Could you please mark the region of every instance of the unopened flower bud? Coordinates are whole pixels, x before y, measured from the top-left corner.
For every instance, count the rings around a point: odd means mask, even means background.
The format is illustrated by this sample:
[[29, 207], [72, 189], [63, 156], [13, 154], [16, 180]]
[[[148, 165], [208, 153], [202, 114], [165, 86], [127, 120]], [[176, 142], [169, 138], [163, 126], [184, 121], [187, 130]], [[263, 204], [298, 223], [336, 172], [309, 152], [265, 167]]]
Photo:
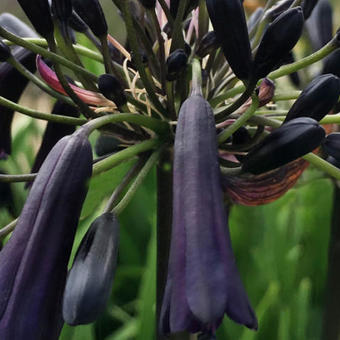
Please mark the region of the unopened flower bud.
[[302, 117], [304, 118], [297, 118], [288, 122], [272, 132], [271, 134], [267, 136], [248, 153], [243, 162], [242, 168], [245, 172], [249, 172], [253, 174], [260, 174], [275, 169], [296, 159], [312, 151], [320, 145], [325, 136], [325, 130], [312, 118]]
[[186, 67], [188, 59], [188, 57], [186, 53], [183, 49], [178, 49], [171, 53], [166, 62], [167, 66], [167, 79], [168, 81], [172, 81], [176, 79], [179, 75]]
[[317, 77], [304, 89], [287, 114], [285, 121], [286, 122], [298, 117], [310, 117], [318, 121], [320, 121], [332, 108], [337, 103], [340, 93], [340, 82], [339, 78], [331, 74], [326, 74]]
[[340, 133], [338, 132], [336, 133], [332, 133], [327, 136], [324, 141], [322, 145], [324, 150], [326, 151], [328, 155], [333, 157], [338, 161], [340, 161]]
[[127, 100], [124, 90], [121, 85], [117, 78], [115, 76], [108, 74], [104, 74], [99, 77], [98, 83], [98, 87], [101, 93], [107, 98], [113, 101], [117, 106], [118, 107], [120, 107], [126, 104]]
[[254, 59], [252, 78], [259, 79], [264, 77], [275, 68], [275, 66], [279, 64], [282, 58], [289, 53], [289, 52], [295, 45], [301, 36], [304, 22], [303, 15], [301, 7], [297, 7], [290, 9], [283, 13], [270, 24], [268, 26], [263, 36]]

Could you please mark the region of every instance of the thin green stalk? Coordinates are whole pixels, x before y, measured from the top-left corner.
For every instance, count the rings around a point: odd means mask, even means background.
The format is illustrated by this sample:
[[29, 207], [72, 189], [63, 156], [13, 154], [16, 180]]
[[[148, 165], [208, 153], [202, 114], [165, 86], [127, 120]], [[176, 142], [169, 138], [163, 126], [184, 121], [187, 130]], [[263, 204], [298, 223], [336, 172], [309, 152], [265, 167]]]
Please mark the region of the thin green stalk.
[[302, 157], [303, 158], [311, 164], [315, 166], [317, 168], [326, 173], [332, 177], [338, 180], [340, 180], [340, 170], [336, 167], [313, 153], [310, 153]]
[[282, 101], [297, 99], [301, 93], [301, 91], [291, 91], [289, 92], [279, 93], [275, 95], [274, 96], [272, 99], [273, 102]]
[[27, 174], [13, 175], [5, 174], [7, 175], [1, 174], [0, 175], [0, 182], [3, 183], [14, 183], [25, 182], [29, 182], [34, 180], [37, 174], [35, 173], [31, 173], [33, 174]]
[[94, 176], [112, 168], [123, 161], [125, 161], [132, 158], [140, 153], [154, 149], [158, 147], [163, 143], [160, 139], [153, 139], [147, 140], [129, 147], [121, 151], [116, 153], [97, 163], [93, 167], [93, 174]]
[[164, 121], [150, 117], [138, 114], [124, 113], [120, 113], [116, 114], [112, 114], [100, 117], [92, 120], [82, 127], [87, 129], [89, 134], [96, 129], [108, 124], [113, 123], [124, 122], [133, 123], [137, 125], [143, 126], [163, 136], [170, 132], [169, 124]]
[[[329, 42], [329, 43], [319, 50], [312, 54], [300, 60], [290, 64], [283, 66], [276, 70], [270, 73], [267, 77], [273, 80], [297, 71], [306, 67], [322, 59], [331, 53], [338, 48], [334, 39]], [[228, 91], [221, 95], [211, 99], [210, 104], [214, 107], [225, 100], [243, 92], [245, 88], [244, 84], [234, 88]]]
[[0, 35], [8, 40], [12, 41], [16, 45], [21, 46], [37, 54], [39, 54], [46, 58], [50, 59], [52, 62], [59, 63], [72, 70], [77, 73], [80, 73], [92, 80], [96, 82], [98, 81], [98, 77], [94, 74], [79, 66], [68, 60], [67, 59], [45, 49], [15, 35], [9, 32], [0, 26]]
[[18, 219], [16, 219], [14, 220], [4, 227], [0, 229], [0, 239], [2, 239], [8, 235], [8, 234], [14, 230], [17, 223]]
[[[67, 94], [73, 101], [78, 107], [82, 114], [83, 114], [88, 118], [93, 117], [94, 113], [89, 107], [87, 104], [83, 102], [73, 90], [69, 84], [65, 76], [62, 71], [61, 67], [58, 63], [54, 63], [54, 67], [56, 75], [60, 83]], [[52, 52], [56, 53], [57, 48], [54, 39], [51, 39], [48, 43], [49, 47]]]
[[258, 44], [259, 45], [263, 35], [263, 33], [265, 29], [268, 24], [269, 20], [266, 15], [264, 15], [258, 25], [254, 39], [251, 45], [253, 50], [257, 48]]
[[145, 158], [140, 158], [129, 170], [125, 175], [121, 182], [120, 183], [116, 188], [112, 194], [108, 202], [107, 203], [103, 213], [112, 211], [117, 202], [117, 201], [127, 186], [142, 168], [145, 162]]
[[87, 122], [87, 120], [86, 119], [70, 117], [60, 115], [43, 113], [20, 105], [9, 100], [1, 96], [0, 97], [0, 104], [15, 111], [17, 111], [28, 116], [35, 118], [52, 122], [61, 123], [71, 125], [81, 125]]
[[105, 72], [109, 74], [113, 74], [113, 70], [111, 57], [106, 35], [103, 35], [105, 36], [100, 37], [101, 48], [104, 61], [105, 71]]
[[253, 93], [256, 86], [256, 82], [250, 82], [241, 96], [232, 104], [222, 111], [218, 113], [215, 117], [215, 121], [219, 122], [223, 121], [227, 116], [234, 112], [244, 104], [249, 98]]
[[[54, 36], [58, 46], [58, 48], [61, 52], [67, 59], [80, 66], [80, 67], [84, 67], [83, 66], [79, 57], [75, 51], [71, 40], [69, 36], [63, 36], [60, 31], [59, 26], [57, 22], [55, 22], [54, 25], [55, 29]], [[85, 88], [93, 91], [97, 91], [97, 90], [96, 86], [92, 83], [92, 81], [83, 76], [81, 73], [78, 73], [77, 76], [79, 80]]]
[[223, 143], [225, 141], [236, 131], [242, 126], [253, 116], [257, 109], [259, 104], [259, 101], [256, 95], [252, 95], [252, 103], [250, 107], [231, 125], [218, 135], [218, 140], [219, 144]]
[[165, 14], [170, 25], [171, 29], [173, 29], [174, 25], [174, 19], [171, 14], [169, 8], [164, 0], [158, 0], [158, 1], [162, 8]]
[[46, 83], [42, 81], [32, 73], [25, 67], [12, 56], [6, 61], [8, 62], [19, 72], [37, 86], [42, 90], [50, 95], [55, 98], [68, 104], [73, 106], [75, 105], [71, 99], [63, 95], [49, 87]]
[[191, 95], [202, 95], [202, 74], [200, 61], [197, 59], [193, 59], [192, 66], [192, 91]]
[[183, 48], [184, 46], [184, 39], [182, 31], [182, 23], [186, 8], [187, 8], [188, 0], [181, 0], [179, 3], [178, 9], [176, 17], [173, 28], [174, 28], [172, 35], [171, 52], [172, 52], [179, 48]]
[[[82, 45], [78, 44], [73, 44], [73, 48], [74, 48], [76, 52], [83, 56], [87, 57], [96, 61], [103, 63], [103, 56], [99, 53], [92, 50]], [[23, 40], [34, 45], [36, 45], [42, 47], [47, 47], [48, 45], [46, 40], [41, 38], [22, 38], [22, 40]], [[16, 45], [14, 42], [6, 39], [2, 41], [9, 46]]]
[[142, 62], [142, 57], [139, 51], [137, 39], [129, 4], [131, 2], [127, 0], [122, 2], [122, 6], [123, 14], [125, 18], [126, 27], [129, 41], [131, 45], [132, 50], [134, 54], [134, 59], [137, 69], [142, 80], [143, 84], [150, 99], [153, 104], [158, 111], [164, 115], [166, 111], [160, 102], [157, 96], [154, 91], [154, 84], [150, 83], [150, 82], [146, 73], [145, 68]]
[[120, 202], [114, 207], [113, 212], [117, 215], [119, 215], [128, 205], [134, 196], [136, 192], [145, 179], [148, 174], [153, 167], [154, 167], [158, 160], [161, 152], [161, 149], [157, 149], [159, 150], [154, 151], [143, 167], [134, 181], [131, 185], [127, 192]]
[[160, 76], [163, 92], [167, 91], [166, 90], [166, 74], [167, 70], [166, 65], [165, 52], [164, 41], [159, 23], [154, 9], [152, 9], [147, 11], [150, 15], [152, 19], [153, 25], [155, 28], [157, 36], [159, 48], [159, 52], [160, 72]]

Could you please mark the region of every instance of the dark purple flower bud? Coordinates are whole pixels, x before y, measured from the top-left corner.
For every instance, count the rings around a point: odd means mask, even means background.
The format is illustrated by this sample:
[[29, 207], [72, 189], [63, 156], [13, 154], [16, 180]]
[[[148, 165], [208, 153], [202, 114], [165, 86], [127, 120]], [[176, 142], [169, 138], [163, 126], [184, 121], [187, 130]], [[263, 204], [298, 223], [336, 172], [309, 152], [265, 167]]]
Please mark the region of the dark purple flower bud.
[[218, 44], [216, 35], [214, 31], [210, 31], [204, 35], [199, 43], [196, 51], [196, 55], [201, 58], [202, 58], [216, 50], [219, 46]]
[[[7, 63], [0, 63], [0, 95], [12, 101], [17, 102], [21, 96], [28, 83], [27, 78], [22, 75], [11, 65]], [[0, 159], [6, 158], [11, 152], [11, 126], [14, 110], [8, 108], [0, 105], [0, 125], [1, 129], [0, 138]], [[34, 72], [36, 68], [35, 61], [35, 55], [32, 53], [22, 48], [15, 48], [13, 51], [13, 56], [27, 68], [32, 72]]]
[[312, 13], [312, 12], [318, 1], [319, 0], [303, 0], [302, 5], [303, 13], [306, 20], [309, 18]]
[[154, 0], [139, 0], [144, 7], [148, 9], [152, 9], [155, 8], [156, 1]]
[[187, 65], [188, 57], [187, 53], [182, 49], [177, 49], [169, 55], [166, 62], [167, 68], [167, 80], [169, 81], [173, 81], [178, 78], [182, 71], [184, 71]]
[[[49, 153], [55, 144], [63, 137], [71, 134], [75, 131], [75, 127], [71, 125], [61, 124], [63, 123], [48, 122], [42, 141], [41, 145], [34, 162], [31, 172], [33, 173], [38, 172], [42, 164]], [[52, 110], [52, 114], [62, 115], [66, 116], [75, 117], [79, 117], [79, 112], [76, 107], [62, 102], [57, 100]]]
[[89, 27], [94, 34], [98, 37], [102, 37], [107, 35], [108, 31], [107, 23], [101, 6], [98, 0], [72, 0], [73, 7], [76, 12], [80, 17]]
[[42, 36], [47, 39], [53, 38], [54, 27], [50, 11], [50, 7], [48, 1], [49, 0], [37, 0], [33, 1], [29, 0], [18, 0], [18, 2], [37, 32]]
[[324, 150], [326, 151], [328, 155], [333, 157], [334, 158], [338, 161], [340, 161], [340, 133], [338, 132], [336, 133], [332, 133], [327, 136], [322, 145]]
[[340, 82], [339, 78], [331, 74], [325, 74], [317, 77], [304, 89], [289, 111], [286, 117], [285, 122], [289, 121], [295, 118], [302, 117], [310, 117], [318, 121], [320, 121], [334, 106], [337, 102], [340, 94]]
[[320, 145], [325, 136], [325, 131], [314, 119], [307, 117], [302, 117], [300, 118], [296, 118], [284, 124], [267, 136], [248, 153], [243, 162], [242, 167], [243, 171], [252, 173], [253, 174], [260, 174], [275, 169], [296, 159], [312, 151]]
[[91, 225], [80, 245], [71, 269], [68, 275], [66, 283], [63, 301], [63, 317], [66, 323], [72, 325], [87, 324], [95, 321], [105, 309], [111, 290], [116, 268], [119, 240], [119, 224], [113, 213], [105, 213], [97, 218]]
[[92, 169], [92, 150], [85, 131], [79, 130], [75, 134], [65, 137], [57, 143], [44, 162], [34, 182], [11, 238], [0, 253], [0, 339], [57, 340], [62, 326], [62, 296], [66, 279], [68, 262], [81, 209], [87, 190], [87, 182], [91, 175]]
[[224, 54], [231, 68], [237, 77], [242, 80], [248, 80], [250, 75], [252, 64], [251, 50], [244, 11], [240, 0], [206, 0], [209, 16], [213, 25], [218, 41], [222, 48]]
[[160, 332], [167, 334], [183, 331], [208, 333], [213, 334], [222, 320], [225, 313], [233, 320], [255, 330], [257, 326], [256, 318], [250, 305], [237, 270], [231, 246], [226, 213], [222, 197], [217, 148], [217, 142], [214, 116], [211, 108], [201, 95], [193, 95], [183, 103], [180, 110], [175, 139], [175, 145], [173, 183], [173, 215], [171, 245], [168, 269], [168, 277], [164, 295], [160, 321]]
[[329, 55], [324, 59], [324, 64], [322, 72], [324, 74], [330, 73], [338, 77], [340, 77], [340, 49], [337, 49]]
[[254, 60], [252, 77], [255, 79], [259, 79], [264, 77], [276, 67], [280, 63], [282, 58], [287, 55], [297, 42], [301, 36], [304, 22], [303, 15], [301, 7], [295, 7], [284, 12], [271, 23], [270, 23], [265, 31], [259, 46]]
[[78, 32], [84, 33], [85, 32], [88, 30], [88, 26], [87, 25], [78, 15], [75, 11], [72, 11], [72, 14], [69, 21], [69, 24], [72, 29]]
[[259, 21], [263, 14], [264, 10], [262, 7], [258, 7], [252, 14], [249, 18], [247, 22], [248, 31], [250, 32], [255, 26]]
[[98, 84], [99, 91], [107, 98], [113, 101], [117, 106], [117, 107], [121, 107], [127, 103], [127, 99], [123, 88], [121, 84], [118, 79], [114, 76], [109, 74], [104, 74], [99, 77]]
[[278, 2], [273, 6], [266, 12], [266, 16], [271, 20], [269, 21], [273, 21], [279, 16], [283, 13], [288, 10], [293, 3], [294, 0], [282, 0]]

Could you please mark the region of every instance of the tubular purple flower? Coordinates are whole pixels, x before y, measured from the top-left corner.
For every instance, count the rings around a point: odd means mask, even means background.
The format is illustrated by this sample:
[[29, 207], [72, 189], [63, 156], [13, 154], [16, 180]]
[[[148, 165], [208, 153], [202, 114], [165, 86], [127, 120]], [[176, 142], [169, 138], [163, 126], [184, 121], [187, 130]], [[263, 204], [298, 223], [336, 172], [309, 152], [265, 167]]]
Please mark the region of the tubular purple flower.
[[0, 253], [0, 339], [8, 340], [12, 339], [41, 340], [57, 340], [62, 326], [62, 299], [67, 271], [67, 266], [82, 205], [87, 191], [87, 181], [91, 175], [92, 167], [92, 150], [85, 131], [81, 129], [75, 133], [60, 140], [51, 151], [42, 166], [34, 182], [12, 236]]
[[248, 299], [237, 270], [231, 246], [226, 213], [223, 203], [217, 152], [217, 145], [215, 125], [213, 113], [208, 103], [199, 95], [192, 95], [181, 107], [176, 133], [175, 142], [173, 197], [173, 216], [171, 246], [168, 268], [168, 277], [164, 295], [160, 321], [160, 331], [165, 334], [183, 331], [195, 332], [214, 333], [226, 313], [231, 319], [253, 329], [257, 329], [257, 321]]

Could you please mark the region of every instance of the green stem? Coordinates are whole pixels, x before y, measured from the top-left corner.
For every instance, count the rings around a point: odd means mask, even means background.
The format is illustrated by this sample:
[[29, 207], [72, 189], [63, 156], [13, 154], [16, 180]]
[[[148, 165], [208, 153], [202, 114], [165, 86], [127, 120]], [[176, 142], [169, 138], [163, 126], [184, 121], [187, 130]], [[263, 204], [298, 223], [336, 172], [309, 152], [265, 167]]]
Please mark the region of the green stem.
[[202, 95], [202, 73], [200, 61], [197, 59], [193, 59], [192, 66], [192, 91], [191, 95]]
[[185, 11], [187, 7], [188, 0], [181, 0], [179, 3], [178, 9], [176, 17], [173, 28], [174, 28], [172, 35], [171, 52], [172, 52], [179, 48], [183, 48], [184, 46], [184, 40], [182, 30], [182, 24], [183, 18], [185, 14]]
[[80, 73], [92, 80], [98, 83], [98, 77], [94, 74], [62, 57], [55, 53], [51, 52], [24, 39], [20, 38], [4, 29], [4, 28], [0, 26], [0, 36], [1, 36], [11, 41], [17, 45], [24, 47], [29, 50], [37, 54], [39, 54], [46, 58], [50, 59], [52, 62], [59, 63], [63, 65], [77, 73]]
[[171, 29], [173, 29], [174, 25], [174, 19], [171, 14], [168, 6], [164, 0], [158, 0], [158, 1], [162, 8], [165, 14], [170, 25]]
[[319, 157], [313, 153], [310, 153], [302, 157], [311, 164], [315, 166], [315, 167], [328, 174], [332, 177], [338, 180], [340, 180], [340, 170], [336, 167], [325, 160]]
[[[56, 75], [60, 83], [67, 94], [73, 101], [78, 107], [82, 114], [83, 114], [88, 118], [93, 117], [94, 113], [89, 107], [87, 104], [83, 102], [73, 90], [70, 86], [65, 76], [62, 71], [61, 67], [58, 63], [54, 63], [54, 67]], [[57, 48], [55, 43], [54, 38], [49, 41], [48, 42], [49, 47], [52, 52], [56, 53]]]
[[[289, 74], [293, 73], [314, 63], [322, 59], [331, 53], [339, 47], [335, 44], [334, 39], [322, 48], [316, 52], [300, 60], [290, 64], [282, 66], [277, 70], [270, 73], [267, 77], [271, 79], [276, 79]], [[238, 94], [244, 92], [245, 88], [244, 84], [234, 88], [228, 91], [221, 95], [214, 98], [209, 103], [214, 107], [221, 102]]]
[[0, 229], [0, 239], [2, 239], [8, 235], [9, 233], [13, 231], [17, 223], [18, 219], [16, 219], [14, 220], [10, 223], [4, 227]]
[[106, 35], [100, 37], [100, 40], [102, 52], [104, 63], [105, 68], [105, 72], [109, 74], [113, 74], [113, 70], [111, 57]]
[[293, 91], [289, 92], [279, 93], [275, 95], [274, 96], [272, 99], [273, 102], [282, 101], [297, 99], [301, 93], [301, 91]]
[[161, 140], [154, 138], [156, 139], [151, 139], [134, 145], [127, 148], [108, 157], [101, 161], [93, 165], [93, 176], [97, 175], [105, 171], [110, 169], [124, 161], [132, 158], [140, 153], [154, 149], [158, 147], [162, 144]]
[[140, 186], [143, 182], [150, 171], [154, 166], [158, 160], [160, 155], [161, 151], [159, 148], [158, 150], [154, 151], [143, 167], [138, 174], [138, 175], [134, 181], [131, 185], [127, 192], [120, 202], [114, 207], [113, 212], [117, 215], [118, 215], [125, 209], [132, 199]]
[[[68, 36], [63, 36], [60, 31], [59, 26], [57, 22], [55, 22], [54, 25], [55, 29], [54, 36], [58, 46], [58, 48], [61, 52], [67, 59], [80, 66], [80, 67], [84, 67], [83, 66], [79, 57], [75, 51], [71, 40]], [[96, 86], [92, 83], [92, 81], [83, 76], [80, 72], [79, 74], [78, 72], [77, 77], [82, 84], [85, 88], [93, 91], [97, 91], [97, 90]]]
[[164, 121], [159, 120], [151, 117], [144, 116], [139, 114], [124, 113], [112, 114], [100, 117], [92, 120], [82, 127], [88, 130], [89, 135], [92, 131], [110, 123], [126, 122], [133, 123], [138, 125], [143, 126], [163, 136], [164, 135], [170, 132], [169, 128], [169, 124]]
[[127, 186], [136, 175], [142, 168], [144, 163], [145, 163], [145, 159], [144, 158], [140, 158], [129, 170], [125, 175], [121, 182], [120, 183], [116, 188], [110, 198], [104, 210], [104, 213], [112, 211], [117, 202], [117, 201]]
[[68, 104], [73, 106], [75, 105], [71, 99], [63, 95], [49, 87], [46, 83], [42, 81], [27, 69], [19, 62], [12, 56], [6, 61], [8, 62], [19, 72], [24, 76], [31, 81], [42, 90], [50, 95], [55, 98]]
[[223, 143], [225, 141], [236, 131], [242, 126], [253, 116], [257, 109], [259, 104], [259, 101], [256, 95], [252, 95], [252, 103], [250, 107], [231, 125], [218, 135], [218, 140], [219, 144]]
[[252, 82], [247, 85], [247, 87], [241, 96], [232, 104], [222, 111], [215, 115], [215, 119], [218, 123], [219, 122], [223, 121], [227, 116], [234, 112], [244, 104], [249, 98], [253, 93], [256, 86], [256, 82]]
[[61, 123], [71, 125], [81, 125], [87, 122], [87, 120], [85, 119], [69, 117], [60, 115], [43, 113], [20, 105], [13, 102], [1, 96], [0, 97], [0, 104], [15, 111], [17, 111], [31, 117], [52, 122]]
[[14, 183], [25, 182], [29, 182], [34, 180], [37, 174], [35, 173], [31, 173], [33, 174], [12, 175], [8, 175], [0, 174], [0, 182], [3, 183]]

